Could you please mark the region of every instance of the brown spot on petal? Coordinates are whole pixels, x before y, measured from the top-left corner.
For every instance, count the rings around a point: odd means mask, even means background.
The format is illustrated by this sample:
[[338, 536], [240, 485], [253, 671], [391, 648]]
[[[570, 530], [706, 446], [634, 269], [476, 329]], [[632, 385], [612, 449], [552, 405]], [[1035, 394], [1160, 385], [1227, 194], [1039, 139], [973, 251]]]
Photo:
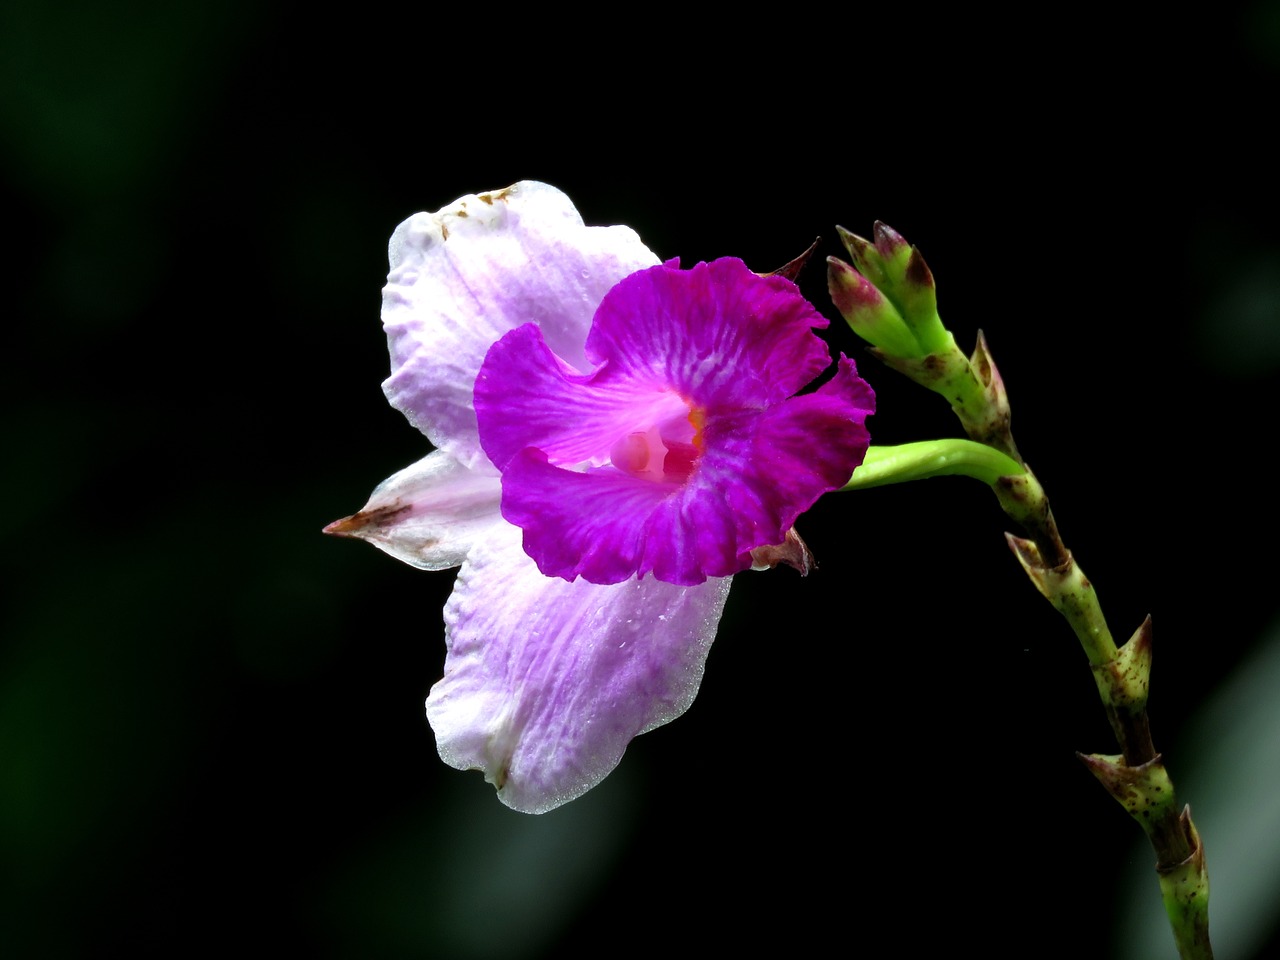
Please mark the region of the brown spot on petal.
[[445, 226], [442, 222], [441, 227], [442, 239], [447, 240], [449, 236], [449, 232], [446, 225]]
[[498, 191], [488, 192], [478, 195], [478, 199], [487, 205], [491, 205], [497, 200], [506, 200], [511, 192], [513, 188], [509, 186]]
[[467, 218], [469, 215], [465, 209], [461, 209], [455, 214], [459, 218]]
[[793, 527], [787, 532], [785, 540], [780, 544], [761, 547], [752, 550], [753, 569], [771, 569], [782, 563], [790, 566], [797, 570], [801, 576], [806, 576], [818, 566], [812, 553]]
[[323, 528], [322, 533], [338, 536], [360, 537], [367, 528], [387, 526], [396, 517], [410, 509], [410, 505], [397, 503], [383, 506], [367, 511], [361, 511], [356, 514], [333, 522]]

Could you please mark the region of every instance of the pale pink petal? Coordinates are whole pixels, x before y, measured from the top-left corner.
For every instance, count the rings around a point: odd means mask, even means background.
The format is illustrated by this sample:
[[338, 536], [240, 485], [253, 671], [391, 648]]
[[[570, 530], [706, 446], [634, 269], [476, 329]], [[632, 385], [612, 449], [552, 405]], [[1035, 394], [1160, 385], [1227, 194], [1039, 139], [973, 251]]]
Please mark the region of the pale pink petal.
[[398, 226], [389, 245], [391, 271], [384, 292], [382, 315], [391, 354], [392, 374], [383, 384], [388, 399], [437, 446], [471, 469], [491, 469], [478, 441], [471, 391], [488, 348], [509, 330], [529, 322], [538, 324], [547, 342], [559, 357], [584, 372], [589, 368], [582, 351], [593, 314], [607, 291], [626, 275], [659, 262], [629, 227], [586, 227], [567, 196], [547, 184], [525, 181], [500, 191], [463, 197], [434, 214], [418, 214]]
[[506, 525], [499, 514], [500, 478], [467, 469], [443, 451], [436, 451], [409, 467], [397, 472], [377, 487], [361, 512], [325, 527], [326, 533], [363, 539], [404, 562], [423, 569], [436, 570], [459, 566], [473, 545], [498, 525]]
[[615, 768], [629, 740], [682, 714], [693, 701], [729, 588], [729, 579], [714, 579], [695, 587], [681, 587], [647, 578], [608, 586], [544, 577], [520, 547], [520, 530], [506, 525], [473, 548], [445, 610], [448, 651], [444, 677], [433, 688], [426, 705], [442, 759], [456, 768], [482, 770], [508, 807], [527, 812], [545, 812], [585, 793]]

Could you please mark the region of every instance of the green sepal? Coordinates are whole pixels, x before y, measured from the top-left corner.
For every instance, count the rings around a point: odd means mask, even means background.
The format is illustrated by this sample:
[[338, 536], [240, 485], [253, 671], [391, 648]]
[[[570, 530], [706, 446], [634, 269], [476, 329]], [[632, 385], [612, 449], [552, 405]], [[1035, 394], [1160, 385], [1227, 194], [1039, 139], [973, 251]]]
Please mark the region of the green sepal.
[[967, 434], [973, 439], [994, 445], [1015, 457], [1020, 456], [1012, 439], [1010, 406], [1003, 380], [990, 353], [983, 331], [979, 330], [975, 349], [969, 360], [969, 368], [981, 396], [967, 398], [969, 402], [961, 407], [953, 404], [953, 408], [963, 423]]
[[936, 352], [919, 352], [911, 354], [896, 354], [877, 348], [872, 351], [885, 364], [916, 382], [946, 397], [954, 405], [966, 403], [977, 388], [967, 360], [956, 344], [949, 331], [945, 338], [944, 348]]
[[1149, 834], [1176, 802], [1173, 786], [1159, 754], [1148, 762], [1135, 766], [1128, 766], [1121, 755], [1078, 754], [1079, 758], [1110, 793]]
[[1202, 844], [1188, 805], [1176, 814], [1177, 803], [1172, 783], [1158, 753], [1151, 761], [1135, 766], [1128, 766], [1120, 755], [1078, 754], [1079, 758], [1150, 836], [1157, 850], [1177, 849], [1187, 854], [1176, 862], [1157, 863], [1156, 868], [1164, 904], [1182, 960], [1206, 960], [1213, 956], [1208, 929], [1209, 878]]
[[995, 492], [1005, 513], [1025, 529], [1035, 529], [1045, 526], [1051, 517], [1048, 499], [1035, 474], [1026, 466], [1018, 474], [1005, 477], [995, 487]]
[[978, 344], [971, 359], [966, 358], [949, 331], [944, 331], [943, 344], [938, 351], [921, 356], [898, 353], [877, 347], [872, 352], [888, 366], [945, 398], [963, 424], [966, 433], [971, 439], [994, 446], [1017, 459], [1019, 454], [1010, 434], [1010, 409], [1002, 378], [991, 357], [983, 333], [978, 333]]
[[1110, 707], [1136, 715], [1146, 708], [1148, 698], [1152, 655], [1152, 638], [1151, 621], [1149, 615], [1129, 641], [1120, 647], [1115, 658], [1108, 663], [1091, 667], [1104, 703]]
[[1188, 805], [1183, 810], [1179, 818], [1179, 824], [1191, 849], [1191, 854], [1180, 863], [1169, 866], [1156, 866], [1165, 909], [1174, 932], [1180, 955], [1185, 960], [1197, 960], [1204, 957], [1212, 957], [1208, 927], [1209, 878], [1202, 844]]
[[1066, 619], [1076, 634], [1091, 665], [1097, 666], [1109, 663], [1116, 657], [1116, 646], [1102, 614], [1092, 585], [1067, 551], [1063, 562], [1054, 566], [1046, 565], [1038, 545], [1033, 541], [1006, 534], [1010, 548], [1028, 576], [1039, 591]]

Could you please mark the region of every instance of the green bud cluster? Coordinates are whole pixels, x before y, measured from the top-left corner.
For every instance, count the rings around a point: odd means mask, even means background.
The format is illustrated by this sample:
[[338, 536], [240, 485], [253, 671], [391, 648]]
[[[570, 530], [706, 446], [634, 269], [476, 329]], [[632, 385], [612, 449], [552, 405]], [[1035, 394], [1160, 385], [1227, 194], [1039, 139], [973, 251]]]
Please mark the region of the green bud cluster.
[[948, 399], [970, 438], [1019, 459], [1009, 428], [1009, 406], [1002, 381], [980, 331], [974, 355], [966, 357], [939, 318], [934, 278], [918, 249], [887, 225], [877, 221], [871, 242], [841, 227], [836, 227], [853, 264], [828, 257], [828, 288], [834, 304], [854, 332], [870, 344], [875, 355], [892, 368]]
[[933, 276], [920, 253], [897, 232], [881, 222], [876, 222], [873, 229], [874, 241], [869, 241], [841, 227], [836, 228], [854, 265], [829, 257], [829, 290], [838, 309], [857, 333], [886, 355], [898, 357], [921, 357], [946, 351], [954, 342], [938, 316]]

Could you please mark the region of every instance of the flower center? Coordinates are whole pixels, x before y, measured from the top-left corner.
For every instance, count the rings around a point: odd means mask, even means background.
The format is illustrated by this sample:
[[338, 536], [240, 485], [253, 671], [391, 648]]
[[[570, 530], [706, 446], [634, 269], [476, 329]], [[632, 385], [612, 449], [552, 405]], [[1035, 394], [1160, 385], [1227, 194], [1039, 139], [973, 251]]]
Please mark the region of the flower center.
[[692, 474], [702, 450], [701, 431], [705, 418], [701, 410], [689, 407], [685, 413], [622, 436], [611, 448], [610, 461], [614, 467], [634, 476], [655, 482], [683, 484]]

